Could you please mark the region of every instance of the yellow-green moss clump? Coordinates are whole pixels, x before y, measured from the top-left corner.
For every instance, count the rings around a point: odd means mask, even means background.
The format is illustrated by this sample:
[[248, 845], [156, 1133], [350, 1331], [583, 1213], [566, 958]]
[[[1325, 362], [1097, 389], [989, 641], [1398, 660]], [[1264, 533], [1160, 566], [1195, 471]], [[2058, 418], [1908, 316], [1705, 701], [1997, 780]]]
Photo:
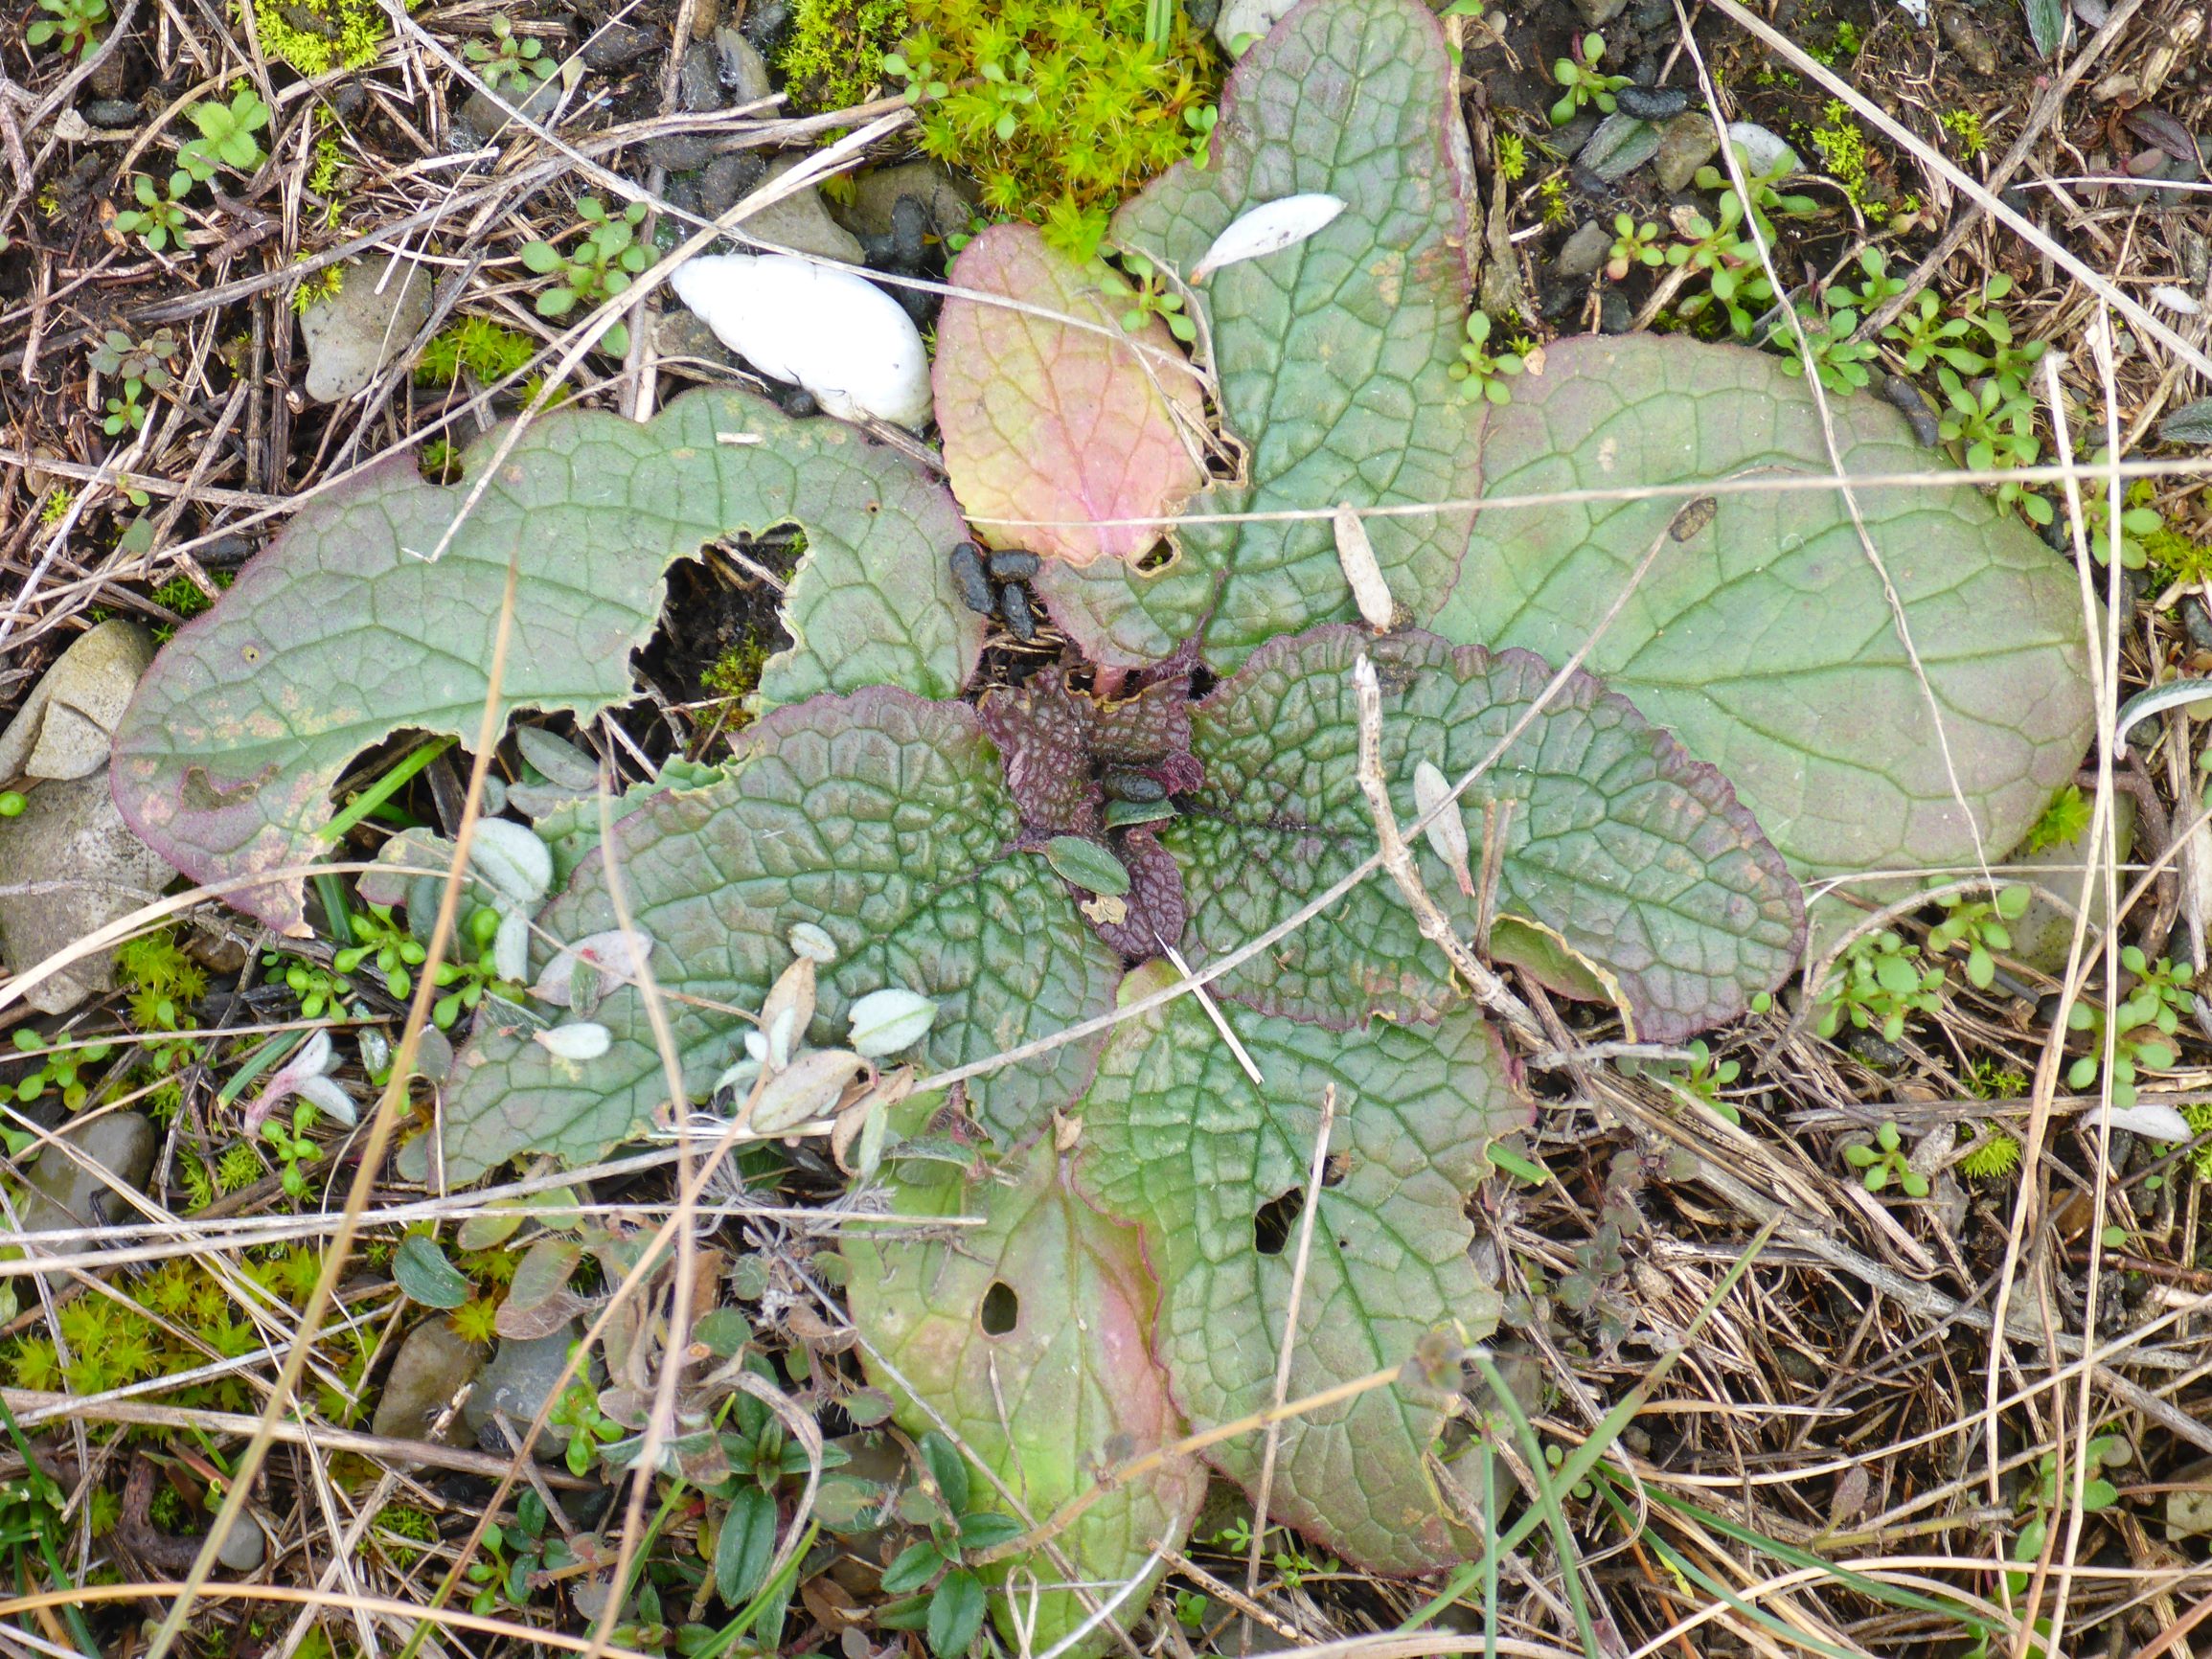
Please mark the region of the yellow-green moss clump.
[[847, 108], [882, 95], [881, 58], [894, 49], [908, 28], [907, 0], [799, 0], [776, 61], [785, 78], [792, 108], [807, 113]]
[[308, 78], [363, 67], [374, 61], [391, 31], [376, 0], [234, 0], [232, 14], [243, 21], [243, 11], [250, 6], [254, 31], [264, 56], [281, 60]]

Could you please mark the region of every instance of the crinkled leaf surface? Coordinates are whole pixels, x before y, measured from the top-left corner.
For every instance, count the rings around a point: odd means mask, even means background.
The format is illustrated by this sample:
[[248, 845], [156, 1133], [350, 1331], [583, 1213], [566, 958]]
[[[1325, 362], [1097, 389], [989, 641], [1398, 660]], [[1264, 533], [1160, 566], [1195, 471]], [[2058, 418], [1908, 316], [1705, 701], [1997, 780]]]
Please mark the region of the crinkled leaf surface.
[[[1195, 1429], [1222, 1423], [1269, 1406], [1295, 1261], [1298, 1220], [1262, 1239], [1261, 1212], [1306, 1186], [1325, 1088], [1337, 1090], [1329, 1182], [1321, 1191], [1300, 1306], [1288, 1398], [1297, 1398], [1409, 1360], [1431, 1331], [1477, 1341], [1494, 1328], [1499, 1302], [1470, 1263], [1466, 1195], [1484, 1170], [1487, 1143], [1531, 1118], [1492, 1029], [1466, 1005], [1427, 1028], [1377, 1023], [1346, 1034], [1229, 1008], [1223, 1011], [1266, 1080], [1256, 1090], [1194, 998], [1183, 997], [1117, 1028], [1085, 1101], [1079, 1177], [1106, 1213], [1139, 1219], [1162, 1292], [1154, 1351]], [[1271, 1511], [1372, 1571], [1413, 1574], [1458, 1558], [1467, 1543], [1424, 1468], [1447, 1398], [1411, 1377], [1284, 1422]], [[1256, 1482], [1263, 1446], [1257, 1432], [1220, 1443], [1206, 1454], [1248, 1488]], [[1129, 975], [1125, 999], [1155, 991], [1174, 977], [1156, 962]]]
[[[148, 671], [114, 739], [117, 801], [138, 834], [196, 880], [213, 881], [310, 862], [333, 782], [353, 757], [396, 732], [476, 733], [511, 553], [520, 561], [502, 706], [592, 714], [631, 694], [629, 653], [649, 640], [662, 606], [665, 567], [715, 536], [797, 520], [809, 531], [810, 555], [787, 593], [785, 621], [798, 644], [767, 665], [762, 694], [770, 705], [885, 682], [936, 697], [956, 695], [980, 651], [981, 621], [959, 606], [945, 557], [964, 531], [950, 494], [891, 450], [835, 420], [791, 421], [766, 402], [731, 391], [685, 395], [645, 425], [581, 409], [548, 415], [526, 434], [438, 563], [425, 563], [470, 488], [429, 485], [403, 455], [308, 506], [207, 615], [186, 625]], [[282, 931], [304, 933], [297, 875], [239, 890], [232, 900]], [[481, 466], [498, 437], [488, 434], [471, 451]]]
[[[944, 455], [952, 489], [970, 517], [1053, 520], [1138, 519], [1137, 525], [977, 527], [996, 546], [1026, 548], [1081, 564], [1144, 554], [1157, 542], [1173, 511], [1205, 481], [1192, 445], [1205, 420], [1198, 387], [1166, 326], [1156, 317], [1125, 333], [1120, 302], [1030, 225], [1003, 224], [982, 230], [962, 251], [946, 278], [954, 285], [1024, 302], [1024, 310], [961, 297], [947, 299], [939, 322], [933, 385]], [[1093, 328], [1076, 328], [1038, 311], [1080, 319]]]
[[[1471, 841], [1479, 848], [1486, 802], [1498, 803], [1505, 825], [1497, 906], [1553, 928], [1620, 986], [1639, 1034], [1670, 1040], [1725, 1020], [1790, 972], [1802, 939], [1800, 890], [1723, 779], [1588, 676], [1577, 673], [1487, 774], [1462, 796]], [[1180, 858], [1192, 901], [1191, 935], [1206, 959], [1225, 954], [1287, 916], [1375, 852], [1375, 825], [1357, 780], [1357, 734], [1351, 668], [1363, 651], [1375, 661], [1382, 689], [1382, 766], [1402, 824], [1416, 816], [1414, 771], [1426, 759], [1453, 782], [1486, 757], [1553, 676], [1548, 665], [1523, 650], [1492, 654], [1416, 632], [1380, 639], [1336, 624], [1271, 644], [1196, 709], [1193, 744], [1206, 780], [1162, 839]], [[1378, 1013], [1396, 1020], [1434, 1018], [1457, 999], [1445, 957], [1419, 936], [1411, 910], [1380, 875], [1217, 984], [1223, 992], [1272, 1012], [1345, 1028]], [[1414, 846], [1425, 887], [1466, 934], [1475, 908], [1423, 837]]]
[[[1683, 544], [1671, 544], [1587, 659], [1590, 670], [1726, 776], [1800, 876], [1974, 863], [1973, 839], [1954, 799], [1927, 696], [1897, 634], [1885, 593], [1838, 496], [1827, 490], [1722, 494], [1711, 524]], [[1903, 603], [1957, 774], [1993, 859], [2023, 835], [2084, 753], [2092, 722], [2077, 579], [2018, 519], [1962, 486], [1858, 490], [1865, 523]], [[1511, 404], [1491, 411], [1483, 445], [1487, 493], [1498, 495], [1720, 480], [1755, 470], [1831, 471], [1812, 394], [1770, 354], [1684, 340], [1623, 336], [1567, 340], [1548, 348], [1546, 374], [1516, 381]], [[1683, 500], [1675, 496], [1484, 510], [1461, 580], [1436, 628], [1457, 642], [1524, 647], [1558, 660], [1579, 647]], [[1872, 396], [1830, 399], [1847, 471], [1942, 475], [1948, 465], [1917, 446], [1903, 417]]]
[[[1419, 0], [1305, 0], [1238, 63], [1226, 85], [1207, 170], [1177, 165], [1119, 212], [1113, 238], [1178, 273], [1193, 269], [1221, 230], [1254, 205], [1307, 192], [1338, 195], [1348, 208], [1309, 239], [1216, 272], [1198, 293], [1210, 326], [1225, 426], [1249, 448], [1247, 486], [1206, 490], [1189, 504], [1192, 514], [1467, 499], [1478, 490], [1478, 420], [1451, 379], [1466, 312], [1470, 161], [1442, 30]], [[1181, 526], [1179, 559], [1155, 576], [1119, 566], [1048, 567], [1040, 584], [1056, 618], [1098, 661], [1127, 666], [1159, 658], [1202, 625], [1205, 662], [1225, 672], [1274, 635], [1357, 615], [1327, 519]], [[1395, 597], [1420, 622], [1433, 616], [1458, 575], [1471, 514], [1463, 511], [1369, 521], [1376, 556]]]
[[[980, 1214], [986, 1224], [946, 1239], [880, 1237], [859, 1228], [845, 1235], [853, 1319], [899, 1375], [869, 1369], [900, 1404], [899, 1420], [917, 1437], [935, 1425], [900, 1385], [904, 1381], [1043, 1519], [1095, 1485], [1097, 1472], [1177, 1441], [1184, 1430], [1150, 1345], [1158, 1294], [1134, 1226], [1099, 1214], [1077, 1190], [1047, 1136], [999, 1172], [970, 1185], [891, 1183], [895, 1214], [922, 1218]], [[1079, 1572], [1089, 1581], [1118, 1584], [1139, 1569], [1156, 1540], [1178, 1546], [1204, 1495], [1205, 1472], [1194, 1457], [1174, 1458], [1094, 1504], [1058, 1540]], [[1041, 1597], [1034, 1640], [1050, 1647], [1081, 1622], [1084, 1611], [1074, 1594], [1055, 1591]], [[1005, 1508], [980, 1477], [970, 1480], [971, 1502]], [[1040, 1556], [1029, 1564], [1039, 1579], [1057, 1580], [1060, 1573]], [[1145, 1601], [1142, 1589], [1124, 1605], [1124, 1625]], [[1006, 1604], [993, 1598], [1002, 1625], [1012, 1628]]]
[[[741, 1052], [745, 1023], [680, 997], [754, 1010], [793, 956], [787, 938], [794, 922], [813, 922], [832, 936], [840, 954], [820, 975], [813, 1042], [824, 1047], [842, 1041], [845, 1011], [860, 994], [899, 986], [936, 1001], [939, 1014], [917, 1057], [926, 1070], [980, 1059], [1106, 1010], [1121, 973], [1120, 962], [1075, 915], [1063, 884], [1038, 852], [1010, 851], [1022, 831], [994, 750], [969, 708], [879, 688], [780, 710], [745, 731], [730, 777], [702, 788], [667, 790], [616, 827], [613, 848], [634, 925], [656, 942], [652, 972], [665, 994], [687, 1092], [698, 1097]], [[638, 992], [616, 987], [593, 1014], [614, 1038], [608, 1055], [572, 1065], [517, 1034], [482, 1028], [458, 1058], [445, 1117], [448, 1176], [465, 1182], [526, 1148], [584, 1160], [646, 1125], [667, 1089]], [[1100, 1043], [1066, 1045], [971, 1083], [971, 1100], [992, 1131], [1015, 1139], [1083, 1089]], [[540, 931], [566, 942], [616, 927], [603, 846], [537, 918]], [[534, 944], [534, 971], [551, 952]]]

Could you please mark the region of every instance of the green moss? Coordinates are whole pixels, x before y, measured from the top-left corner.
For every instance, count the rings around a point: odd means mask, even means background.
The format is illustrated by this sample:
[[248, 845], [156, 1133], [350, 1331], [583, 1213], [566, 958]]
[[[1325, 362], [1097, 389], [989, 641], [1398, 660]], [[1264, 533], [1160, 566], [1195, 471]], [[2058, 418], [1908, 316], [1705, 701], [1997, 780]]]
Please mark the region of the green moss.
[[798, 0], [784, 44], [777, 56], [777, 66], [785, 75], [792, 107], [807, 113], [847, 108], [882, 95], [881, 58], [895, 47], [909, 26], [906, 0]]
[[[2178, 1108], [2184, 1121], [2197, 1135], [2201, 1136], [2212, 1129], [2212, 1102], [2181, 1103]], [[2212, 1144], [2197, 1147], [2189, 1155], [2190, 1161], [2198, 1179], [2212, 1181]]]
[[1978, 1181], [2000, 1179], [2013, 1173], [2019, 1166], [2021, 1151], [2020, 1144], [2016, 1138], [1993, 1126], [1988, 1131], [1989, 1138], [1980, 1146], [1960, 1159], [1957, 1169], [1967, 1178]]
[[1096, 254], [1114, 206], [1154, 175], [1187, 156], [1202, 162], [1220, 71], [1208, 34], [1192, 28], [1177, 8], [1175, 29], [1164, 52], [1145, 39], [1146, 0], [906, 0], [912, 26], [892, 64], [920, 104], [922, 142], [926, 152], [975, 176], [987, 214], [1038, 224], [1055, 246], [1080, 260]]
[[1979, 114], [1972, 110], [1961, 108], [1946, 112], [1940, 118], [1940, 125], [1956, 139], [1961, 159], [1970, 160], [1981, 155], [1988, 148]]
[[1894, 208], [1889, 201], [1879, 193], [1868, 170], [1871, 154], [1863, 130], [1852, 117], [1848, 106], [1838, 101], [1830, 101], [1824, 112], [1824, 125], [1810, 131], [1808, 140], [1822, 158], [1823, 169], [1841, 185], [1852, 203], [1876, 223], [1885, 223]]
[[231, 14], [243, 20], [245, 9], [251, 7], [254, 33], [265, 57], [280, 59], [306, 77], [318, 77], [338, 69], [358, 69], [374, 61], [389, 34], [388, 23], [374, 0], [234, 0]]
[[2090, 828], [2091, 810], [2087, 798], [2077, 784], [2066, 784], [2057, 791], [2021, 844], [2020, 852], [2030, 854], [2073, 842]]
[[701, 688], [709, 696], [721, 699], [739, 699], [749, 695], [757, 689], [768, 653], [766, 646], [756, 639], [733, 646], [723, 651], [701, 674]]
[[481, 384], [491, 385], [521, 370], [536, 352], [536, 342], [530, 336], [481, 317], [466, 316], [443, 330], [425, 345], [414, 367], [414, 378], [420, 386], [450, 386], [465, 370]]

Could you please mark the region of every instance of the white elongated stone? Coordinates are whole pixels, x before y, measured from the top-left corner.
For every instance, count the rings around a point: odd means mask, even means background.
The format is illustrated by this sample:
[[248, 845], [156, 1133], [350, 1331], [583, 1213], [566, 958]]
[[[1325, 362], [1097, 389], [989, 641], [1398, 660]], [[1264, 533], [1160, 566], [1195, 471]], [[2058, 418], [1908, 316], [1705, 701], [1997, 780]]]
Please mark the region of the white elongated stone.
[[931, 394], [926, 353], [919, 332], [903, 308], [881, 288], [851, 272], [791, 256], [733, 254], [694, 258], [675, 269], [670, 281], [680, 298], [728, 346], [771, 378], [798, 382], [832, 415], [854, 420], [871, 418], [919, 430], [931, 415]]
[[1346, 205], [1341, 198], [1323, 193], [1307, 193], [1262, 203], [1243, 213], [1217, 237], [1189, 277], [1197, 284], [1213, 272], [1227, 265], [1270, 254], [1312, 236], [1341, 214]]

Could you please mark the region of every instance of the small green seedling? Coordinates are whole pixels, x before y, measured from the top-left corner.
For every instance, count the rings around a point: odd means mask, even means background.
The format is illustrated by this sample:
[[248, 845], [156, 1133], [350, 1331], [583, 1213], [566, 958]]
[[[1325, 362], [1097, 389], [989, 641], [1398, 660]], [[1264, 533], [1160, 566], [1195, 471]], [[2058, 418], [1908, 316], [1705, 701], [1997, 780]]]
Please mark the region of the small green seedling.
[[353, 994], [353, 988], [344, 976], [285, 956], [279, 952], [269, 951], [262, 955], [263, 966], [273, 970], [281, 970], [283, 980], [299, 999], [302, 1018], [311, 1021], [339, 1007], [345, 997]]
[[1927, 947], [1931, 955], [1940, 955], [1960, 944], [1968, 951], [1966, 970], [1969, 982], [1978, 989], [1987, 989], [1995, 976], [1993, 953], [2010, 950], [2013, 943], [2005, 923], [2018, 921], [2027, 909], [2032, 895], [2025, 885], [2013, 885], [1998, 889], [1992, 900], [1967, 900], [1955, 893], [1937, 900], [1948, 914], [1928, 933]]
[[[1760, 236], [1770, 247], [1775, 239], [1773, 216], [1796, 218], [1815, 216], [1819, 205], [1811, 197], [1800, 193], [1784, 194], [1775, 187], [1797, 170], [1796, 157], [1787, 153], [1775, 160], [1767, 172], [1754, 174], [1750, 170], [1748, 149], [1739, 143], [1732, 147], [1739, 167], [1744, 173], [1750, 195], [1748, 216]], [[1694, 180], [1699, 190], [1723, 192], [1722, 210], [1725, 217], [1726, 198], [1737, 194], [1727, 171], [1710, 165], [1699, 169]], [[1739, 199], [1740, 214], [1744, 205]]]
[[946, 98], [950, 90], [948, 82], [943, 79], [935, 57], [935, 44], [924, 30], [904, 41], [904, 52], [887, 54], [880, 59], [883, 73], [904, 82], [902, 96], [910, 105]]
[[490, 22], [491, 44], [474, 40], [464, 43], [464, 57], [479, 67], [478, 72], [488, 88], [496, 93], [504, 90], [521, 97], [557, 73], [557, 60], [545, 55], [542, 42], [534, 37], [517, 35], [510, 19], [496, 14]]
[[1549, 110], [1552, 125], [1566, 125], [1585, 105], [1593, 105], [1604, 114], [1612, 114], [1617, 106], [1613, 92], [1629, 83], [1629, 77], [1604, 75], [1598, 67], [1606, 46], [1602, 35], [1593, 32], [1571, 41], [1571, 56], [1558, 59], [1554, 66], [1554, 80], [1564, 89], [1562, 97]]
[[467, 1576], [477, 1588], [470, 1602], [470, 1610], [481, 1618], [494, 1613], [502, 1602], [518, 1607], [529, 1604], [534, 1578], [542, 1571], [558, 1570], [574, 1565], [577, 1557], [558, 1532], [547, 1538], [548, 1510], [536, 1491], [525, 1489], [516, 1501], [516, 1519], [512, 1525], [487, 1524], [481, 1542], [490, 1560], [472, 1563]]
[[1796, 330], [1778, 326], [1774, 337], [1785, 354], [1785, 372], [1803, 375], [1808, 357], [1814, 366], [1824, 386], [1840, 397], [1866, 386], [1871, 376], [1867, 365], [1878, 352], [1871, 342], [1856, 342], [1852, 337], [1859, 324], [1859, 311], [1832, 291], [1824, 297], [1825, 313], [1799, 303], [1796, 308], [1803, 334], [1802, 343]]
[[138, 342], [122, 330], [106, 330], [100, 344], [88, 354], [89, 366], [99, 375], [121, 377], [126, 390], [133, 393], [142, 388], [157, 392], [166, 390], [174, 380], [167, 362], [180, 351], [179, 341], [165, 328], [144, 342]]
[[[2171, 1040], [2178, 1031], [2180, 1016], [2192, 1009], [2194, 967], [2162, 958], [2154, 967], [2138, 946], [2129, 945], [2121, 953], [2122, 966], [2138, 980], [2135, 989], [2113, 1011], [2112, 1104], [2124, 1110], [2135, 1103], [2137, 1073], [2141, 1069], [2163, 1070], [2175, 1065], [2177, 1054]], [[2068, 1085], [2079, 1093], [2095, 1085], [2103, 1065], [2105, 1011], [2102, 1006], [2086, 1000], [2075, 1003], [2068, 1016], [2069, 1030], [2089, 1034], [2089, 1052], [2073, 1059], [2067, 1074]]]
[[1606, 272], [1609, 280], [1617, 284], [1623, 282], [1636, 265], [1658, 266], [1667, 262], [1667, 253], [1658, 244], [1660, 226], [1650, 221], [1639, 226], [1631, 214], [1620, 213], [1613, 219], [1616, 237], [1610, 247]]
[[979, 1633], [986, 1609], [986, 1590], [975, 1572], [963, 1564], [965, 1553], [984, 1551], [1020, 1536], [1025, 1529], [1016, 1517], [984, 1506], [970, 1508], [969, 1471], [960, 1452], [943, 1436], [931, 1430], [919, 1441], [926, 1478], [901, 1494], [897, 1504], [901, 1519], [928, 1530], [930, 1537], [908, 1546], [882, 1573], [883, 1593], [900, 1599], [883, 1611], [878, 1622], [889, 1629], [922, 1629], [936, 1659], [958, 1659]]
[[161, 253], [173, 241], [181, 246], [187, 214], [181, 199], [190, 192], [193, 182], [188, 173], [179, 170], [169, 179], [166, 193], [148, 175], [141, 174], [134, 179], [131, 193], [141, 207], [118, 212], [113, 222], [118, 234], [140, 236], [150, 252]]
[[49, 15], [33, 20], [24, 31], [27, 43], [34, 47], [56, 43], [64, 54], [85, 58], [97, 48], [101, 37], [96, 32], [109, 20], [110, 12], [106, 0], [38, 0], [38, 9]]
[[136, 387], [126, 387], [123, 397], [106, 398], [103, 431], [111, 438], [126, 431], [138, 431], [144, 426], [146, 413]]
[[297, 1201], [305, 1201], [310, 1190], [305, 1168], [322, 1160], [322, 1149], [308, 1135], [320, 1117], [317, 1107], [306, 1101], [298, 1101], [293, 1107], [289, 1124], [280, 1117], [272, 1117], [262, 1125], [262, 1135], [280, 1163], [280, 1179], [285, 1192]]
[[[578, 201], [577, 210], [586, 232], [571, 252], [564, 255], [548, 240], [526, 243], [520, 255], [526, 267], [536, 274], [556, 276], [558, 282], [538, 296], [535, 307], [539, 315], [554, 319], [568, 315], [580, 302], [593, 307], [625, 291], [649, 261], [648, 250], [637, 240], [636, 230], [646, 214], [646, 204], [634, 201], [619, 213], [610, 214], [598, 199], [586, 196]], [[608, 327], [598, 342], [600, 348], [618, 355], [627, 352], [627, 327], [618, 322]]]
[[1124, 330], [1133, 332], [1143, 328], [1148, 318], [1157, 315], [1176, 340], [1188, 345], [1196, 340], [1196, 325], [1186, 311], [1183, 297], [1167, 289], [1165, 280], [1150, 259], [1134, 253], [1123, 257], [1126, 278], [1102, 260], [1094, 267], [1107, 287], [1129, 298], [1129, 307], [1123, 312], [1121, 320]]
[[20, 817], [28, 808], [28, 799], [21, 791], [10, 790], [0, 793], [0, 819]]
[[1919, 958], [1893, 930], [1854, 942], [1838, 963], [1822, 1000], [1814, 1029], [1821, 1037], [1834, 1037], [1847, 1017], [1855, 1029], [1878, 1029], [1884, 1041], [1894, 1043], [1902, 1037], [1907, 1016], [1915, 1012], [1933, 1014], [1939, 1011], [1943, 967], [1924, 968]]
[[1677, 314], [1686, 321], [1693, 320], [1714, 304], [1721, 305], [1728, 317], [1732, 333], [1739, 339], [1748, 339], [1759, 318], [1773, 302], [1772, 286], [1760, 265], [1756, 248], [1738, 234], [1745, 213], [1741, 199], [1733, 190], [1721, 193], [1717, 223], [1694, 209], [1678, 212], [1675, 228], [1683, 239], [1666, 251], [1667, 263], [1707, 275], [1708, 292], [1690, 295], [1676, 306]]
[[389, 994], [398, 1001], [407, 998], [413, 984], [412, 969], [421, 966], [426, 958], [426, 949], [402, 924], [395, 923], [388, 906], [369, 905], [365, 911], [351, 914], [351, 925], [357, 944], [335, 953], [332, 966], [340, 974], [351, 974], [372, 958]]
[[226, 167], [241, 174], [251, 174], [267, 159], [255, 134], [268, 125], [271, 112], [251, 88], [239, 88], [227, 104], [216, 101], [193, 105], [183, 111], [202, 135], [181, 146], [178, 152], [178, 165], [194, 180], [205, 184], [213, 179], [218, 169]]
[[1944, 362], [1964, 375], [1978, 375], [1988, 368], [1988, 358], [1962, 343], [1974, 330], [1970, 318], [1947, 313], [1935, 291], [1924, 288], [1893, 322], [1882, 330], [1882, 337], [1902, 347], [1902, 364], [1907, 374], [1920, 375], [1933, 362]]
[[[51, 1089], [58, 1091], [67, 1109], [74, 1112], [83, 1107], [90, 1086], [80, 1079], [80, 1071], [107, 1059], [113, 1052], [113, 1044], [99, 1042], [86, 1045], [60, 1048], [46, 1056], [41, 1065], [16, 1084], [13, 1098], [21, 1104], [39, 1099]], [[19, 1052], [32, 1053], [46, 1047], [46, 1040], [34, 1031], [18, 1028], [11, 1040]]]
[[599, 1459], [602, 1446], [624, 1438], [626, 1432], [622, 1425], [606, 1418], [600, 1410], [598, 1395], [589, 1383], [580, 1378], [572, 1381], [548, 1420], [551, 1424], [571, 1431], [564, 1456], [569, 1471], [580, 1478], [587, 1474]]
[[1861, 1185], [1870, 1193], [1882, 1192], [1894, 1181], [1908, 1197], [1925, 1198], [1929, 1193], [1927, 1178], [1910, 1168], [1902, 1147], [1902, 1138], [1895, 1121], [1885, 1121], [1876, 1132], [1872, 1145], [1854, 1143], [1843, 1147], [1844, 1161], [1860, 1171]]
[[1460, 346], [1460, 361], [1450, 366], [1449, 375], [1461, 382], [1461, 396], [1470, 401], [1485, 399], [1495, 405], [1510, 402], [1510, 390], [1504, 381], [1524, 372], [1524, 359], [1512, 352], [1494, 354], [1487, 348], [1494, 327], [1488, 314], [1477, 310], [1466, 322], [1467, 341]]

